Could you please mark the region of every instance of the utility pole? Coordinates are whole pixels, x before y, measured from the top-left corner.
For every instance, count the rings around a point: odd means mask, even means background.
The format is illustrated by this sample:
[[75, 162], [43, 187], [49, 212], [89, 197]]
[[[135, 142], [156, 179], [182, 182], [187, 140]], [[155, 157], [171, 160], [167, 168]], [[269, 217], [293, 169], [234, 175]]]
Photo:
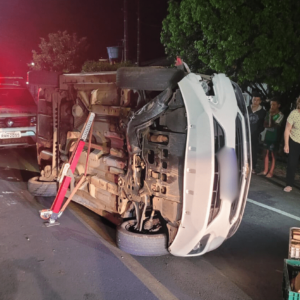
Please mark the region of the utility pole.
[[141, 60], [141, 30], [140, 13], [140, 0], [137, 0], [137, 65], [140, 66]]
[[124, 0], [124, 61], [126, 62], [128, 59], [128, 5], [127, 0]]

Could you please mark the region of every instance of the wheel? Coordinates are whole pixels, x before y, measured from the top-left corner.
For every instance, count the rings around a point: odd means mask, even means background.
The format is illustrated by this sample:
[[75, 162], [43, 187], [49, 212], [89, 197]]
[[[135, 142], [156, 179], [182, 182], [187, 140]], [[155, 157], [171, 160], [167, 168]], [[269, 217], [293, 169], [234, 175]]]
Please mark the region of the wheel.
[[130, 67], [126, 68], [121, 68], [117, 70], [117, 79], [116, 77], [117, 86], [124, 89], [144, 90], [151, 91], [163, 91], [169, 87], [174, 88], [177, 84], [185, 75], [182, 70], [175, 69], [171, 69], [155, 67]]
[[133, 227], [136, 223], [136, 220], [130, 220], [122, 223], [117, 229], [117, 233], [116, 237], [117, 241], [117, 246], [123, 251], [133, 255], [140, 256], [160, 256], [165, 255], [169, 253], [167, 249], [167, 238], [166, 234], [162, 233], [149, 233], [147, 234], [134, 232]]
[[36, 196], [40, 196], [47, 197], [56, 196], [58, 187], [57, 182], [43, 182], [38, 180], [39, 177], [34, 177], [28, 180], [28, 190], [32, 195]]

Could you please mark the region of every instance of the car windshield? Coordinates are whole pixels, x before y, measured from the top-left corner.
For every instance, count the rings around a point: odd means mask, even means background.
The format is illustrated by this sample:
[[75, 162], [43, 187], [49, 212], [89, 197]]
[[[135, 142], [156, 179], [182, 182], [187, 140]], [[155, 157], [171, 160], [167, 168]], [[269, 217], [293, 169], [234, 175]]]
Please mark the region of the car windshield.
[[26, 89], [2, 89], [1, 87], [0, 92], [0, 106], [35, 106], [35, 103], [33, 98], [29, 91]]

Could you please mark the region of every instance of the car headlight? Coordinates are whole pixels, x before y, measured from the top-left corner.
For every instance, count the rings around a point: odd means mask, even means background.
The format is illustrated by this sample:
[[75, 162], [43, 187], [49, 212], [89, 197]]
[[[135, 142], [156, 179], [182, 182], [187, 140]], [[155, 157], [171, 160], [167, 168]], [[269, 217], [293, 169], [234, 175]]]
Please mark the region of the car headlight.
[[36, 117], [31, 117], [30, 122], [30, 126], [35, 126], [36, 124], [36, 119], [37, 121]]
[[206, 234], [206, 235], [201, 238], [201, 239], [195, 246], [188, 254], [188, 255], [201, 253], [204, 249], [205, 248], [208, 241], [210, 237], [210, 234]]

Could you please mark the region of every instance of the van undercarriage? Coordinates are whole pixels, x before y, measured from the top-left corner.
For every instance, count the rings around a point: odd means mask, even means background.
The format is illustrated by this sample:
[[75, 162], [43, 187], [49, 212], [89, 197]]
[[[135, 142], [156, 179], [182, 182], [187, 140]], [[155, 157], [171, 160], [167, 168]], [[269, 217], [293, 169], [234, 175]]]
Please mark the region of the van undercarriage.
[[31, 83], [39, 86], [37, 133], [37, 152], [41, 175], [30, 180], [28, 184], [29, 191], [35, 196], [55, 196], [65, 166], [74, 152], [81, 131], [90, 113], [95, 114], [92, 132], [81, 154], [74, 173], [70, 174], [71, 183], [66, 195], [68, 198], [83, 175], [88, 174], [71, 199], [118, 225], [117, 244], [122, 250], [135, 255], [162, 255], [168, 253], [183, 256], [203, 254], [220, 246], [224, 240], [235, 233], [241, 221], [250, 182], [251, 166], [248, 116], [241, 90], [223, 74], [205, 77], [195, 74], [187, 74], [179, 69], [156, 68], [122, 68], [115, 72], [60, 75], [58, 84], [45, 84], [46, 80], [33, 73]]

